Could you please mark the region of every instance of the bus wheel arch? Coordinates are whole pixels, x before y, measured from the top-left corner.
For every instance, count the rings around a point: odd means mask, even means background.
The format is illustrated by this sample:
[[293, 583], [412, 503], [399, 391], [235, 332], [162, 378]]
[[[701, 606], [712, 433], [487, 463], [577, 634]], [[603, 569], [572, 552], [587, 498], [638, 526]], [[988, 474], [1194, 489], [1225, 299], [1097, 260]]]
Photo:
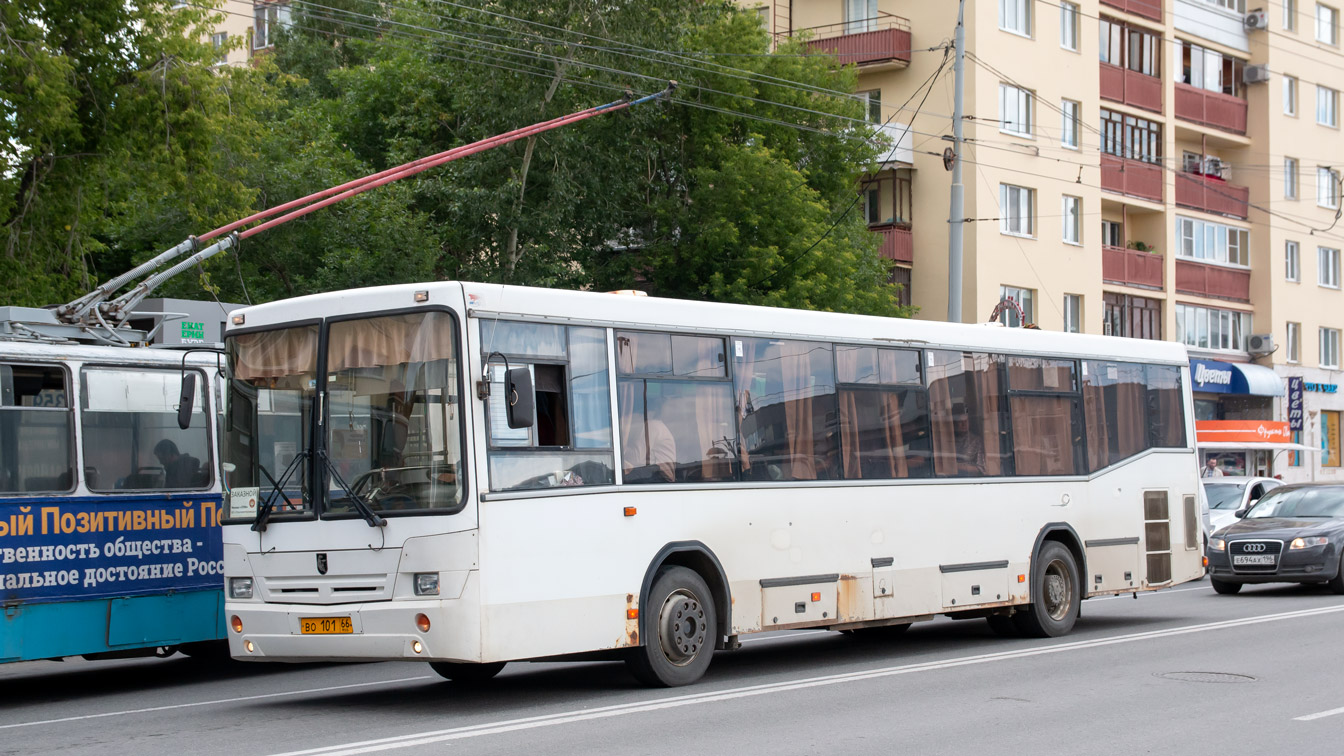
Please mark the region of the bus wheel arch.
[[721, 650], [732, 626], [732, 603], [726, 575], [718, 558], [706, 545], [699, 541], [680, 541], [666, 544], [651, 560], [643, 579], [639, 596], [640, 617], [639, 622], [640, 644], [649, 636], [658, 617], [646, 613], [644, 609], [653, 610], [648, 603], [655, 579], [660, 571], [666, 567], [681, 566], [696, 572], [706, 584], [711, 594], [718, 624], [715, 648]]
[[[1068, 633], [1079, 615], [1081, 602], [1086, 594], [1086, 577], [1085, 557], [1081, 541], [1071, 527], [1064, 523], [1053, 523], [1044, 527], [1038, 535], [1030, 566], [1030, 604], [1020, 608], [1012, 617], [1013, 623], [1020, 634], [1030, 637], [1057, 637]], [[1064, 606], [1056, 606], [1059, 597], [1045, 595], [1048, 579], [1073, 594], [1069, 599], [1073, 605], [1064, 616]]]
[[1080, 599], [1086, 596], [1086, 583], [1085, 579], [1088, 574], [1086, 563], [1086, 556], [1083, 546], [1083, 541], [1069, 523], [1055, 522], [1044, 525], [1036, 538], [1033, 548], [1031, 567], [1035, 570], [1038, 556], [1046, 541], [1058, 541], [1070, 551], [1074, 559], [1080, 578]]

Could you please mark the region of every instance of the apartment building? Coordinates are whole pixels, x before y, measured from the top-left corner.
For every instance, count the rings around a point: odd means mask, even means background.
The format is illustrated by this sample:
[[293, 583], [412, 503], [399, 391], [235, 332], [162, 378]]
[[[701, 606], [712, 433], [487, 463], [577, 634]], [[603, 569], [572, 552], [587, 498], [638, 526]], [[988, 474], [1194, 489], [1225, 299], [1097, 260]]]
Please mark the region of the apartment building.
[[[1184, 342], [1190, 348], [1201, 446], [1227, 474], [1280, 474], [1287, 480], [1344, 479], [1340, 424], [1344, 405], [1340, 352], [1344, 305], [1340, 268], [1344, 221], [1336, 225], [1344, 160], [1339, 91], [1344, 88], [1340, 0], [966, 0], [963, 183], [965, 187], [963, 322], [984, 321], [1003, 299], [1012, 298], [1042, 328]], [[901, 107], [942, 62], [942, 51], [926, 51], [953, 38], [957, 0], [741, 0], [778, 37], [799, 37], [859, 69], [858, 93], [896, 145], [876, 174], [866, 179], [868, 220], [923, 318], [944, 319], [947, 312], [949, 174], [942, 159], [952, 111], [950, 73], [938, 80], [922, 111]], [[1000, 319], [1017, 321], [1011, 307]]]
[[219, 63], [226, 65], [245, 65], [250, 63], [254, 56], [273, 47], [275, 30], [290, 22], [291, 9], [287, 0], [222, 0], [218, 6], [219, 20], [209, 38], [219, 54]]

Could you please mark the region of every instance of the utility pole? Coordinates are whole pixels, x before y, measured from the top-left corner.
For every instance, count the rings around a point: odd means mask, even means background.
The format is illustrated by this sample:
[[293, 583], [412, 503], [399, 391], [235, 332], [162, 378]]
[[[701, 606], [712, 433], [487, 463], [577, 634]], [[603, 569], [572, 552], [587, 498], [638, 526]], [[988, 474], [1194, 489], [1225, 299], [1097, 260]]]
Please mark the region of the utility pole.
[[964, 188], [962, 180], [963, 113], [965, 36], [964, 31], [964, 11], [966, 0], [959, 0], [958, 20], [954, 36], [955, 57], [954, 70], [953, 154], [949, 221], [948, 322], [962, 322], [962, 296], [964, 221]]

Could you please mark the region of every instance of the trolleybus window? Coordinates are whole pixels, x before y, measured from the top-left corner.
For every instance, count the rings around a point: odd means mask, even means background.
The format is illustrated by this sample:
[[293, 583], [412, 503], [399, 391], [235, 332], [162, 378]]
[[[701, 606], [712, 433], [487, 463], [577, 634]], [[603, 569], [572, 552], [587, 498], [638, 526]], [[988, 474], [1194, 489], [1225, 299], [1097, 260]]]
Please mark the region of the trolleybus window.
[[929, 349], [926, 354], [931, 409], [934, 464], [936, 475], [949, 477], [1007, 476], [1013, 474], [1013, 463], [1008, 436], [1007, 412], [1002, 377], [1003, 355]]
[[933, 475], [930, 443], [928, 393], [924, 387], [920, 354], [916, 351], [838, 345], [835, 349], [838, 385], [840, 442], [844, 476], [849, 479], [916, 478], [929, 477]]
[[207, 487], [213, 481], [207, 404], [204, 400], [204, 376], [198, 373], [192, 423], [185, 431], [178, 427], [177, 408], [183, 373], [179, 370], [160, 370], [133, 368], [87, 368], [82, 372], [81, 421], [86, 484], [91, 491], [108, 492], [118, 490], [187, 490]]
[[624, 331], [616, 331], [618, 400], [622, 446], [623, 481], [627, 483], [660, 483], [733, 480], [736, 476], [736, 433], [733, 427], [732, 385], [728, 380], [725, 345], [723, 338]]
[[[490, 443], [489, 462], [491, 486], [496, 491], [614, 483], [614, 453], [612, 440], [606, 329], [508, 321], [481, 321], [481, 342], [491, 381], [487, 420]], [[506, 425], [506, 393], [503, 382], [506, 359], [510, 367], [527, 367], [533, 375], [536, 413], [531, 427], [514, 429]]]
[[734, 339], [735, 370], [734, 379], [740, 430], [742, 478], [749, 480], [820, 480], [841, 478], [837, 419], [838, 414], [832, 345], [826, 343], [764, 339]]
[[332, 466], [325, 468], [329, 497], [326, 513], [356, 512], [351, 496], [360, 496], [373, 510], [384, 512], [459, 508], [464, 498], [458, 477], [462, 470], [460, 401], [457, 392], [459, 378], [455, 324], [450, 313], [422, 312], [374, 318], [338, 321], [328, 326], [326, 448]]
[[1086, 471], [1082, 410], [1074, 361], [1015, 356], [1009, 356], [1008, 367], [1015, 471], [1016, 475], [1063, 475], [1082, 474]]
[[280, 486], [282, 500], [275, 505], [275, 517], [299, 511], [311, 511], [312, 500], [306, 489], [312, 460], [307, 454], [316, 387], [318, 327], [313, 325], [233, 335], [225, 341], [231, 369], [225, 438], [227, 458], [234, 467], [227, 477], [231, 488], [257, 487], [264, 500], [274, 486]]
[[0, 364], [0, 493], [66, 492], [74, 488], [73, 422], [68, 400], [66, 371], [62, 367]]

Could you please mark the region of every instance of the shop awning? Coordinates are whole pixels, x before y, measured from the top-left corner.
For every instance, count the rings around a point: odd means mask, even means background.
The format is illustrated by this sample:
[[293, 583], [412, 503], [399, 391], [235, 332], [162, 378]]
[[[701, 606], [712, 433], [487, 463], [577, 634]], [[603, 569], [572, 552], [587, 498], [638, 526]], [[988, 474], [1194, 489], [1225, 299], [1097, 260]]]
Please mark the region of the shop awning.
[[1281, 396], [1285, 394], [1284, 380], [1271, 369], [1263, 366], [1246, 363], [1231, 363], [1211, 360], [1191, 359], [1190, 363], [1193, 391], [1201, 392], [1267, 396]]

